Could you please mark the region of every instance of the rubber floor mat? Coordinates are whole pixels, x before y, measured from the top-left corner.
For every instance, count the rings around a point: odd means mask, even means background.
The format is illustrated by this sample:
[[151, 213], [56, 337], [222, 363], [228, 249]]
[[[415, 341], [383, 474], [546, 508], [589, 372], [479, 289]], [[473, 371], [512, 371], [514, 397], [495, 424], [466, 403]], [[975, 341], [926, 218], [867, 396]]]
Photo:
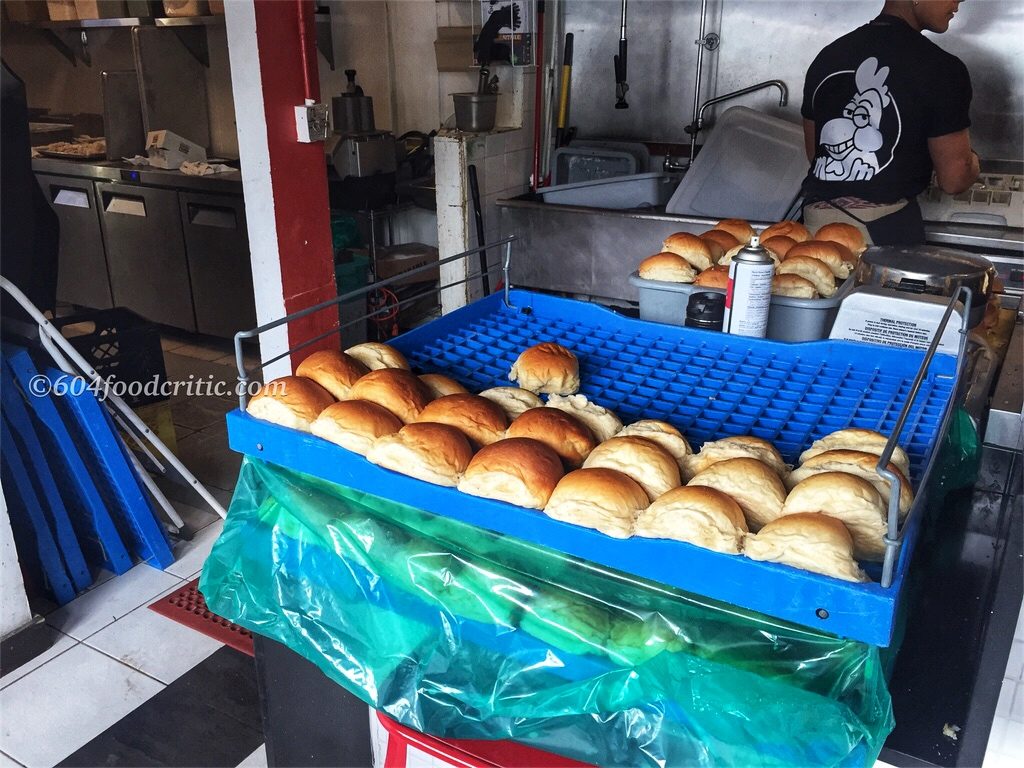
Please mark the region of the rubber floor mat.
[[198, 589], [199, 578], [184, 585], [174, 592], [163, 597], [149, 606], [151, 610], [214, 639], [249, 656], [254, 656], [253, 638], [249, 631], [209, 611], [204, 598]]

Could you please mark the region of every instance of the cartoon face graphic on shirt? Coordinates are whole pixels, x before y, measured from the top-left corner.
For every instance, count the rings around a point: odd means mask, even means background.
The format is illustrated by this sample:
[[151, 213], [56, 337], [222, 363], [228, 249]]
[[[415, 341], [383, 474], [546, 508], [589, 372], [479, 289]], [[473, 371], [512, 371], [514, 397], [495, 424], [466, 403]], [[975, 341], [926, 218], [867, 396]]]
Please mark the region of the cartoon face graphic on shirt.
[[827, 121], [821, 129], [819, 141], [819, 154], [816, 159], [813, 172], [816, 177], [824, 181], [854, 181], [871, 179], [883, 168], [877, 154], [886, 142], [882, 123], [886, 116], [886, 109], [893, 101], [886, 83], [889, 67], [879, 67], [876, 57], [870, 57], [861, 63], [853, 74], [856, 91], [842, 109], [841, 115]]

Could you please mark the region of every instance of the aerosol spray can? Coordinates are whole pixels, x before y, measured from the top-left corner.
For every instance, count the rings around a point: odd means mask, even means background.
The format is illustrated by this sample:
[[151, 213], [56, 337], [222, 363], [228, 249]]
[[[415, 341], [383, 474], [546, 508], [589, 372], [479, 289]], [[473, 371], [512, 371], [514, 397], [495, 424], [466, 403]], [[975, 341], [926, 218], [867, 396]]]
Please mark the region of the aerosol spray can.
[[766, 250], [759, 245], [759, 238], [754, 236], [750, 244], [739, 251], [730, 262], [723, 331], [737, 335], [762, 338], [766, 335], [770, 305], [772, 282], [775, 268], [774, 261]]

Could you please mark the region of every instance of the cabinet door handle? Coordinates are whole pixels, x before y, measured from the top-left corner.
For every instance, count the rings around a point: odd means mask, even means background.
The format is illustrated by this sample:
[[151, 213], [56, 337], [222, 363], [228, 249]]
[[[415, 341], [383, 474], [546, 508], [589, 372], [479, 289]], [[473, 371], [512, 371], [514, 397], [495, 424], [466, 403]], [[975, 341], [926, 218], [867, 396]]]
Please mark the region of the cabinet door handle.
[[71, 188], [51, 186], [51, 199], [54, 205], [88, 209], [90, 205], [88, 192], [83, 190]]
[[187, 207], [189, 223], [196, 226], [206, 226], [233, 229], [237, 229], [237, 218], [235, 209], [228, 207], [204, 205], [189, 203]]
[[104, 208], [104, 212], [142, 217], [147, 217], [146, 208], [144, 198], [131, 196], [125, 196], [109, 193], [104, 193], [105, 204]]

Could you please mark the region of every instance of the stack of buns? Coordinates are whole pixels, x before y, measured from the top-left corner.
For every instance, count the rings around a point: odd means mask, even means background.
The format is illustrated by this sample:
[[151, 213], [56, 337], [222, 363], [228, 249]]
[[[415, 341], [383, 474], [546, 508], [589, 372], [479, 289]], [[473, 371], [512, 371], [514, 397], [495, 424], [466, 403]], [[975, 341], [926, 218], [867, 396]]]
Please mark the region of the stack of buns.
[[[826, 225], [813, 234], [800, 222], [786, 220], [770, 225], [761, 232], [759, 241], [776, 263], [776, 274], [772, 287], [772, 294], [803, 299], [832, 297], [837, 289], [837, 282], [849, 277], [867, 246], [858, 228], [848, 224], [836, 223]], [[722, 220], [712, 229], [698, 235], [682, 232], [672, 234], [663, 241], [661, 251], [643, 260], [638, 267], [638, 274], [643, 279], [693, 284], [708, 288], [728, 290], [728, 266], [741, 249], [749, 244], [756, 232], [748, 222], [734, 219]]]

